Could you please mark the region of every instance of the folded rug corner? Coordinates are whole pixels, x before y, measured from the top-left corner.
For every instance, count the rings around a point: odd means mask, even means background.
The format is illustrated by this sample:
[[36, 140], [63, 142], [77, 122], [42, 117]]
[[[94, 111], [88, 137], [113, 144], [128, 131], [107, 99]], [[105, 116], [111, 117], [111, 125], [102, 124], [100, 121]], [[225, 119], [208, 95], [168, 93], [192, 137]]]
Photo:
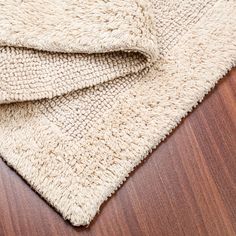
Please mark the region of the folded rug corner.
[[214, 86], [236, 63], [236, 0], [230, 0], [180, 0], [169, 1], [153, 0], [90, 0], [86, 1], [68, 0], [58, 1], [34, 0], [30, 1], [0, 0], [0, 127], [0, 154], [7, 164], [11, 166], [51, 205], [66, 219], [76, 226], [89, 224], [99, 210], [102, 203], [117, 190], [133, 170], [180, 122], [204, 97]]

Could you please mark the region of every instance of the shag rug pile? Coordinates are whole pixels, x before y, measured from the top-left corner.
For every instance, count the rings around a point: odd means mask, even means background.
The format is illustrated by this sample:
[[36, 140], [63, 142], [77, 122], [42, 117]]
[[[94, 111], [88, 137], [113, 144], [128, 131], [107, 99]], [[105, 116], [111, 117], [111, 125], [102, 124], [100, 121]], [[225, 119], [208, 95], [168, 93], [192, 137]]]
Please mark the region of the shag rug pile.
[[123, 183], [135, 166], [173, 130], [185, 115], [196, 106], [216, 83], [236, 62], [236, 0], [66, 0], [0, 0], [0, 155], [11, 166], [52, 206], [74, 225], [88, 225], [99, 210], [100, 205]]

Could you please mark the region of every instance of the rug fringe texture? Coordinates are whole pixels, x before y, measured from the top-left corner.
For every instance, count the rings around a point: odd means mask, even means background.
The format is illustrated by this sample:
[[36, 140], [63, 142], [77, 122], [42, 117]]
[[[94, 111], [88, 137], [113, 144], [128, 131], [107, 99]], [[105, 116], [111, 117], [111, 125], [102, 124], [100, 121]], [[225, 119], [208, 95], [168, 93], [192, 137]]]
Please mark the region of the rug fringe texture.
[[70, 0], [34, 0], [30, 1], [0, 0], [0, 154], [4, 161], [16, 171], [20, 176], [67, 220], [76, 226], [88, 225], [98, 212], [101, 204], [119, 188], [133, 170], [180, 122], [204, 97], [227, 72], [236, 65], [236, 0], [200, 0], [196, 1], [186, 0], [163, 1], [159, 0], [90, 0], [86, 1]]

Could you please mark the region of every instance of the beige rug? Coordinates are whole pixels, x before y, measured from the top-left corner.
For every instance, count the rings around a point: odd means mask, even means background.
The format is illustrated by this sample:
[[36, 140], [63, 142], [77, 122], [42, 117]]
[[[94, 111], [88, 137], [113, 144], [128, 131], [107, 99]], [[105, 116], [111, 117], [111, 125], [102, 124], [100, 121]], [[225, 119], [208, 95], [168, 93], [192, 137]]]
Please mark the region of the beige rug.
[[236, 0], [66, 0], [0, 0], [0, 155], [11, 166], [50, 204], [75, 226], [89, 224], [104, 201], [116, 191], [136, 165], [174, 129], [184, 116], [196, 106], [224, 74], [236, 64]]

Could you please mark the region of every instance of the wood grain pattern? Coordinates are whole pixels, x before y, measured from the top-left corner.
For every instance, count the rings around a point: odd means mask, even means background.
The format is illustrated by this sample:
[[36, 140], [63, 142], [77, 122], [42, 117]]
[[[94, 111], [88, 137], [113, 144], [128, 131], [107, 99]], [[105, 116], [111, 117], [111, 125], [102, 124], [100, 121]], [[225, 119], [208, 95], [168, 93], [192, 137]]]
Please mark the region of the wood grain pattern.
[[89, 228], [75, 228], [65, 221], [34, 192], [30, 188], [21, 178], [0, 160], [0, 236], [17, 236], [80, 235], [112, 236], [121, 235], [152, 235], [177, 236], [182, 235], [236, 236], [236, 93], [236, 69], [233, 69], [206, 98], [203, 103], [188, 116], [169, 138], [158, 147], [153, 153], [131, 176], [119, 191], [107, 202], [103, 206], [100, 213]]

